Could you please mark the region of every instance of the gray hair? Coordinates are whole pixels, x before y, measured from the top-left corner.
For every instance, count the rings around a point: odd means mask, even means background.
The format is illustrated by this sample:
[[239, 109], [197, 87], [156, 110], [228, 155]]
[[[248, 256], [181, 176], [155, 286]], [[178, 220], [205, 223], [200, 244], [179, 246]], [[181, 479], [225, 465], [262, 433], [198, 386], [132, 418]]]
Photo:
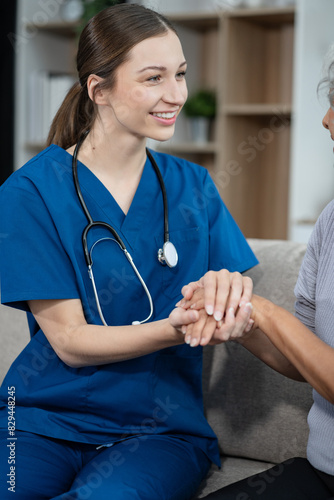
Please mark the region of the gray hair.
[[324, 93], [329, 100], [330, 105], [334, 110], [334, 43], [329, 48], [325, 56], [322, 70], [323, 76], [321, 80], [318, 85], [318, 95], [323, 95]]

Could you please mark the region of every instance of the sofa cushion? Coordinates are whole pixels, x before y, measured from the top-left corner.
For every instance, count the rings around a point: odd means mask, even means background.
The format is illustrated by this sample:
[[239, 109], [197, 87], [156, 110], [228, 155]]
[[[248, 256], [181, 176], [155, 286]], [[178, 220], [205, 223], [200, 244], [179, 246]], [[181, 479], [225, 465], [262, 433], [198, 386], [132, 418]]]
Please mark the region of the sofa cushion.
[[[308, 431], [307, 414], [312, 402], [311, 388], [308, 384], [293, 381], [288, 379], [269, 368], [237, 343], [228, 343], [206, 348], [204, 356], [203, 385], [205, 407], [207, 417], [218, 437], [222, 455], [248, 458], [265, 462], [278, 463], [292, 456], [305, 456]], [[305, 249], [305, 245], [286, 241], [264, 240], [248, 240], [261, 263], [247, 273], [254, 280], [254, 292], [267, 298], [293, 312], [294, 300], [293, 290]]]
[[14, 309], [8, 306], [0, 305], [0, 316], [1, 338], [1, 351], [0, 374], [0, 383], [1, 383], [11, 364], [30, 339], [29, 331], [26, 313], [20, 310]]
[[220, 471], [216, 467], [212, 467], [207, 477], [201, 484], [195, 498], [202, 498], [211, 493], [221, 488], [230, 484], [271, 468], [274, 464], [246, 459], [229, 457], [224, 457], [222, 461], [222, 467]]

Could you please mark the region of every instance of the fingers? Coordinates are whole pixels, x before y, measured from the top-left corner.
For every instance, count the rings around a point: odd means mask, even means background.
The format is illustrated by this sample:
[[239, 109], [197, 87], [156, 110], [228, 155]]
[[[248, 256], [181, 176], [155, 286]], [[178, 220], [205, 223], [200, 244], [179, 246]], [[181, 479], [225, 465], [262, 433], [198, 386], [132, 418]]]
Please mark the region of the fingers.
[[221, 321], [224, 315], [228, 298], [232, 292], [231, 287], [231, 274], [225, 269], [217, 272], [210, 271], [203, 277], [205, 309], [208, 315], [213, 315], [216, 321]]
[[191, 309], [186, 310], [180, 307], [176, 307], [170, 314], [169, 317], [169, 321], [172, 326], [176, 329], [185, 333], [187, 326], [199, 320], [199, 312]]
[[204, 308], [199, 311], [191, 309], [186, 310], [179, 308], [173, 311], [174, 315], [174, 320], [183, 324], [179, 328], [185, 336], [185, 342], [192, 347], [203, 346], [210, 344], [215, 344], [235, 340], [244, 336], [251, 331], [254, 325], [253, 319], [251, 319], [252, 309], [251, 303], [246, 303], [239, 308], [236, 315], [232, 306], [227, 310], [223, 320], [218, 322], [215, 320], [214, 316], [208, 316]]
[[182, 288], [181, 292], [185, 300], [189, 301], [192, 297], [194, 292], [201, 286], [200, 281], [196, 281], [198, 282], [192, 282]]
[[197, 321], [182, 322], [182, 331], [185, 335], [185, 341], [192, 346], [223, 342], [237, 338], [253, 328], [253, 322], [250, 318], [253, 283], [251, 279], [243, 276], [237, 272], [231, 273], [224, 269], [218, 272], [208, 271], [199, 281], [190, 283], [182, 288], [183, 299], [176, 305], [186, 310], [196, 310], [200, 313]]
[[191, 346], [191, 347], [195, 347], [199, 345], [203, 346], [208, 344], [212, 338], [215, 331], [217, 327], [217, 323], [212, 316], [207, 315], [204, 309], [200, 310], [202, 311], [198, 311], [199, 317], [198, 321], [188, 326], [187, 327], [185, 335], [185, 342]]
[[[240, 305], [243, 305], [251, 301], [253, 285], [252, 280], [248, 277], [243, 277], [239, 272], [231, 273], [225, 269], [217, 272], [209, 271], [203, 276], [199, 282], [195, 282], [183, 287], [182, 292], [185, 298], [176, 305], [186, 308], [192, 307], [194, 309], [199, 309], [205, 307], [207, 314], [214, 317], [217, 322], [223, 319], [226, 310], [231, 307], [236, 311]], [[204, 306], [203, 305], [203, 296], [204, 298]]]
[[204, 308], [204, 291], [203, 287], [199, 287], [194, 291], [192, 296], [191, 299], [187, 300], [185, 298], [180, 301], [175, 305], [178, 307], [182, 307], [185, 309], [189, 309], [189, 308], [197, 310]]
[[243, 277], [243, 292], [240, 300], [240, 304], [239, 305], [241, 306], [250, 302], [251, 302], [253, 293], [253, 282], [251, 278], [247, 277]]
[[228, 299], [225, 303], [226, 310], [233, 309], [234, 313], [236, 313], [238, 309], [241, 302], [241, 298], [243, 294], [244, 288], [244, 283], [243, 276], [239, 273], [232, 273], [230, 276], [230, 287]]
[[252, 308], [251, 302], [241, 306], [238, 310], [237, 314], [235, 314], [234, 309], [231, 307], [227, 310], [224, 322], [218, 330], [214, 333], [214, 339], [221, 342], [225, 342], [231, 340], [235, 340], [242, 337], [252, 329], [254, 322], [251, 318]]

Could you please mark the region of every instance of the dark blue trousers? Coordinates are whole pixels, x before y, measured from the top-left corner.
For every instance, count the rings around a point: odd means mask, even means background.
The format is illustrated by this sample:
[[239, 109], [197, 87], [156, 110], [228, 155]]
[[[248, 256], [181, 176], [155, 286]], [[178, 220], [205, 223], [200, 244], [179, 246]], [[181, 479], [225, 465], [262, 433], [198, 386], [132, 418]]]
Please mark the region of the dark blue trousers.
[[167, 436], [157, 435], [134, 437], [109, 447], [97, 450], [95, 446], [52, 439], [25, 432], [15, 431], [16, 440], [11, 442], [8, 438], [8, 432], [0, 432], [0, 500], [14, 499], [35, 500], [140, 500], [190, 500], [210, 468], [210, 462], [202, 451], [183, 440]]

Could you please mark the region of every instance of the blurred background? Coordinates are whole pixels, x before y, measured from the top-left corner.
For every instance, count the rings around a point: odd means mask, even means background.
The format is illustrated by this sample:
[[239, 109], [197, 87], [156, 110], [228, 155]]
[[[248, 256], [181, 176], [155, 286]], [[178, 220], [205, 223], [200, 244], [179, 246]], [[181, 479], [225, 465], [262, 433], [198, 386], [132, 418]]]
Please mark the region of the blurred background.
[[[177, 28], [188, 64], [187, 80], [189, 91], [189, 100], [178, 121], [174, 138], [166, 143], [149, 142], [149, 147], [189, 159], [208, 168], [227, 206], [247, 237], [285, 239], [306, 242], [320, 212], [334, 196], [333, 144], [328, 133], [322, 128], [321, 121], [328, 107], [328, 98], [317, 96], [317, 85], [323, 74], [324, 58], [334, 40], [334, 2], [330, 0], [150, 0], [133, 2], [155, 9], [169, 17]], [[111, 0], [11, 0], [0, 5], [2, 72], [0, 97], [2, 110], [0, 183], [4, 182], [10, 174], [43, 149], [50, 123], [67, 90], [76, 79], [75, 58], [78, 35], [86, 21], [99, 10], [114, 3], [125, 3]]]

